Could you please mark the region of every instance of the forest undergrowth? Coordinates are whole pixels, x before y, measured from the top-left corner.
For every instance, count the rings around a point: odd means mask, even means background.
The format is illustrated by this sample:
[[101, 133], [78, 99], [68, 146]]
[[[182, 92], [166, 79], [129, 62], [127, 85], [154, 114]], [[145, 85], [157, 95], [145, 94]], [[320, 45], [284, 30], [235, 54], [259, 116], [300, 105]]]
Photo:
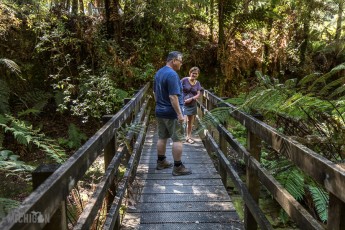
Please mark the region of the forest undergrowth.
[[[155, 71], [165, 64], [164, 59], [169, 51], [178, 50], [184, 54], [183, 66], [179, 72], [180, 77], [187, 76], [190, 67], [197, 66], [201, 69], [200, 81], [203, 87], [211, 90], [248, 113], [262, 113], [266, 122], [284, 134], [305, 145], [335, 163], [343, 165], [345, 153], [344, 67], [345, 59], [344, 38], [342, 34], [342, 1], [180, 1], [128, 1], [116, 0], [112, 6], [108, 0], [92, 1], [97, 8], [87, 9], [87, 1], [65, 1], [5, 0], [0, 3], [0, 202], [0, 218], [32, 192], [31, 173], [39, 164], [62, 163], [102, 126], [102, 116], [116, 113], [123, 105], [123, 100], [133, 95], [135, 91], [148, 82], [152, 82]], [[280, 156], [275, 154], [267, 147], [263, 152], [263, 165], [301, 202], [323, 223], [327, 222], [328, 196], [322, 188]], [[245, 139], [244, 129], [234, 122], [230, 129], [240, 141]], [[84, 181], [92, 185], [100, 170], [95, 166], [94, 175]], [[75, 193], [74, 203], [84, 195]], [[290, 169], [280, 174], [276, 168]], [[283, 219], [287, 216], [282, 213], [279, 218]]]

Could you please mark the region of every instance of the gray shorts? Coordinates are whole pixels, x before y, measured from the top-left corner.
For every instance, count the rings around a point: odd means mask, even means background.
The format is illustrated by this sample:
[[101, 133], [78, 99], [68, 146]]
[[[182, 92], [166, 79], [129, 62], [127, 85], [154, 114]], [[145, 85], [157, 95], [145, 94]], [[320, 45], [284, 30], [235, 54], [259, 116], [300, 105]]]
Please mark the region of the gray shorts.
[[178, 122], [178, 120], [177, 119], [173, 119], [157, 118], [158, 126], [158, 135], [159, 139], [166, 139], [171, 138], [173, 142], [179, 142], [183, 140], [184, 136], [184, 128], [182, 123]]
[[192, 106], [184, 106], [184, 115], [196, 115], [197, 113], [197, 106], [196, 104]]

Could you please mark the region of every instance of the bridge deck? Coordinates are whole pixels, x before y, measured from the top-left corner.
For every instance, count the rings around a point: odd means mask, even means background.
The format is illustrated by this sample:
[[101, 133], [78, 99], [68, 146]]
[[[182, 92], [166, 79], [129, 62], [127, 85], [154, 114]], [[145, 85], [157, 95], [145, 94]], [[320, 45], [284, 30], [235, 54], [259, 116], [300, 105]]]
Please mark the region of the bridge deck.
[[[156, 170], [156, 144], [157, 138], [155, 125], [151, 124], [148, 129], [146, 138], [138, 168], [135, 182], [138, 185], [136, 191], [136, 203], [128, 208], [122, 223], [121, 229], [145, 229], [149, 230], [162, 229], [166, 230], [179, 229], [243, 229], [243, 224], [235, 210], [231, 199], [221, 181], [221, 179], [200, 139], [196, 139], [195, 144], [184, 144], [183, 163], [192, 169], [193, 174], [185, 176], [171, 176], [172, 169]], [[167, 159], [172, 162], [171, 145], [170, 142], [167, 147]]]

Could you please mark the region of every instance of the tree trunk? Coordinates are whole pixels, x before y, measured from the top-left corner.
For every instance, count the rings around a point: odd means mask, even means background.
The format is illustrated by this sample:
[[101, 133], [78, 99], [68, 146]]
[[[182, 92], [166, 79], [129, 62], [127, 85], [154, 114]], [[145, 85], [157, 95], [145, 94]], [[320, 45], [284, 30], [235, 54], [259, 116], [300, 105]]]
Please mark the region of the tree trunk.
[[120, 6], [118, 0], [105, 0], [105, 7], [106, 21], [108, 37], [110, 38], [114, 38], [117, 42], [120, 42], [121, 34], [122, 34], [121, 15], [119, 14]]
[[95, 3], [95, 7], [104, 7], [104, 1], [100, 0], [96, 0]]
[[225, 42], [224, 25], [224, 17], [225, 19], [224, 12], [224, 8], [225, 0], [218, 0], [218, 19], [219, 31], [218, 46], [221, 47], [223, 46]]
[[344, 0], [339, 0], [338, 5], [338, 15], [336, 31], [335, 38], [336, 41], [340, 40], [342, 27], [342, 20], [343, 8]]
[[209, 16], [210, 20], [210, 32], [209, 41], [212, 42], [213, 42], [214, 25], [214, 0], [210, 0], [210, 18]]
[[85, 14], [84, 9], [84, 5], [83, 0], [79, 0], [79, 10], [80, 14], [84, 15]]
[[78, 0], [72, 0], [72, 13], [73, 15], [77, 15], [78, 11]]
[[300, 64], [301, 66], [305, 64], [305, 59], [309, 43], [310, 24], [311, 17], [312, 11], [310, 4], [312, 3], [308, 2], [307, 3], [305, 15], [303, 22], [303, 39], [302, 43], [300, 47]]
[[244, 0], [243, 3], [243, 10], [245, 14], [249, 13], [249, 6], [250, 0]]
[[[267, 25], [267, 32], [266, 37], [264, 43], [263, 54], [263, 58], [264, 64], [263, 62], [262, 72], [265, 74], [267, 74], [270, 61], [269, 57], [270, 55], [270, 47], [269, 43], [271, 38], [271, 33], [273, 25], [273, 19], [271, 16], [268, 20]], [[274, 12], [273, 11], [275, 7], [275, 3], [271, 3], [270, 10], [270, 11]], [[274, 70], [271, 71], [274, 72]]]
[[71, 3], [70, 0], [66, 0], [65, 5], [65, 9], [68, 13], [70, 10]]

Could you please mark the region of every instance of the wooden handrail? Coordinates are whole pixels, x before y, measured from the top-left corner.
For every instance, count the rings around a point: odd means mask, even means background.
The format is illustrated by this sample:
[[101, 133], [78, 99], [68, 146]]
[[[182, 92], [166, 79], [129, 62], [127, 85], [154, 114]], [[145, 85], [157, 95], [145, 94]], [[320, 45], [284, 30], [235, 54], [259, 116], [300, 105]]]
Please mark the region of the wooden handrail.
[[[233, 118], [239, 122], [250, 132], [272, 147], [272, 149], [284, 155], [293, 163], [304, 172], [322, 185], [330, 194], [329, 220], [327, 229], [341, 229], [342, 224], [341, 220], [344, 219], [344, 208], [345, 194], [342, 192], [345, 187], [345, 170], [339, 166], [299, 143], [280, 133], [273, 128], [261, 121], [241, 111], [237, 108], [206, 90], [205, 90], [198, 104], [198, 113], [200, 117], [206, 114], [212, 117], [208, 110], [219, 106], [228, 108], [229, 113]], [[324, 226], [311, 216], [306, 209], [293, 198], [274, 178], [268, 171], [261, 167], [260, 162], [254, 158], [248, 150], [240, 144], [222, 124], [217, 124], [216, 127], [217, 134], [211, 133], [204, 131], [205, 140], [212, 146], [212, 150], [216, 152], [218, 156], [221, 170], [224, 168], [230, 176], [238, 190], [242, 192], [242, 185], [236, 179], [231, 164], [224, 155], [222, 148], [218, 147], [224, 144], [224, 140], [241, 156], [250, 172], [255, 175], [288, 214], [299, 226], [303, 226], [303, 229], [324, 229]], [[254, 215], [256, 221], [261, 228], [265, 228], [258, 218], [255, 208], [250, 208], [250, 212]], [[252, 205], [248, 199], [248, 193], [242, 194], [244, 200], [247, 205]], [[219, 145], [212, 141], [213, 135], [218, 135], [219, 139]], [[226, 177], [227, 173], [220, 172], [221, 175]], [[223, 177], [222, 182], [227, 181]]]
[[229, 103], [223, 101], [223, 100], [207, 91], [205, 93], [212, 103], [216, 104], [221, 103], [230, 109], [230, 115], [238, 121], [249, 130], [257, 135], [268, 144], [276, 151], [283, 154], [304, 172], [326, 188], [327, 190], [331, 192], [344, 202], [345, 202], [345, 194], [343, 190], [345, 187], [345, 170], [341, 167], [303, 145], [283, 134], [281, 134], [275, 129], [263, 122], [239, 110], [234, 106]]
[[13, 210], [4, 218], [0, 224], [0, 230], [11, 229], [24, 229], [28, 228], [36, 229], [43, 228], [46, 223], [23, 223], [23, 221], [19, 221], [19, 218], [25, 215], [29, 215], [32, 211], [39, 212], [48, 216], [52, 216], [59, 207], [61, 202], [66, 198], [71, 190], [82, 177], [94, 161], [102, 152], [109, 142], [115, 135], [116, 130], [123, 125], [126, 120], [134, 113], [138, 106], [144, 100], [150, 85], [148, 82], [120, 111], [116, 114], [94, 135], [81, 147], [62, 165], [35, 190], [25, 199], [19, 207]]

